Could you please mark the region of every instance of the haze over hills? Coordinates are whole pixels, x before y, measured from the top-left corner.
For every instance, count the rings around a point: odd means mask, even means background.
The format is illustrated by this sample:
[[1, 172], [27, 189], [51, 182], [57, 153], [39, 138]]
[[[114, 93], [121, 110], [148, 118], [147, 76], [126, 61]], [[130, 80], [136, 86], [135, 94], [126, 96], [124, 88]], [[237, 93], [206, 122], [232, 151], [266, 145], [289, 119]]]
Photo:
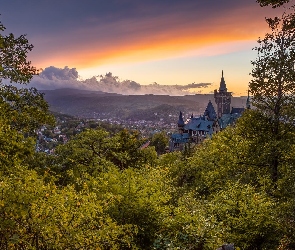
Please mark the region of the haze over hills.
[[[172, 117], [178, 116], [180, 110], [188, 115], [190, 114], [199, 115], [203, 113], [210, 99], [215, 106], [213, 94], [202, 95], [202, 94], [178, 96], [160, 95], [154, 95], [150, 94], [146, 95], [125, 95], [95, 91], [72, 89], [59, 89], [55, 90], [46, 90], [42, 91], [45, 95], [45, 99], [50, 105], [50, 110], [84, 118], [99, 118], [101, 119], [115, 117], [121, 119], [147, 120], [164, 119], [170, 119]], [[246, 102], [246, 97], [232, 97], [232, 107], [244, 107]]]
[[[126, 120], [130, 119], [139, 120], [152, 120], [163, 119], [168, 122], [174, 120], [181, 110], [187, 116], [192, 114], [197, 115], [202, 115], [210, 99], [215, 106], [213, 94], [202, 94], [212, 83], [194, 83], [183, 85], [161, 85], [157, 83], [153, 83], [148, 85], [143, 85], [131, 80], [123, 80], [109, 72], [104, 75], [100, 75], [84, 80], [80, 79], [76, 69], [67, 67], [61, 68], [50, 66], [42, 71], [39, 75], [34, 77], [29, 85], [38, 89], [45, 93], [45, 98], [49, 103], [53, 111], [85, 118], [94, 118], [105, 119], [114, 118]], [[244, 107], [246, 102], [246, 97], [232, 97], [232, 107]]]

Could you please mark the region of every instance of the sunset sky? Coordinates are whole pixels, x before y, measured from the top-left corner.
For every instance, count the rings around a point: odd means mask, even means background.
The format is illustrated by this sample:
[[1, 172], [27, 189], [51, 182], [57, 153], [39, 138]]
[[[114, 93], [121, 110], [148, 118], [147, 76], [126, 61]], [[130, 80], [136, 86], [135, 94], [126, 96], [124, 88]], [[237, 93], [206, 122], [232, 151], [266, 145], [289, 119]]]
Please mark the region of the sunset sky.
[[165, 85], [176, 84], [180, 85], [194, 83], [214, 83], [211, 87], [202, 89], [202, 93], [208, 93], [217, 87], [223, 70], [228, 89], [236, 95], [245, 95], [250, 78], [251, 66], [250, 61], [255, 59], [255, 53], [251, 50], [256, 44], [257, 37], [264, 35], [268, 28], [264, 20], [265, 16], [273, 16], [276, 10], [269, 8], [262, 8], [253, 0], [119, 0], [85, 0], [81, 1], [73, 0], [42, 0], [11, 0], [1, 2], [1, 20], [8, 31], [17, 35], [26, 34], [30, 42], [35, 46], [33, 51], [29, 54], [29, 58], [37, 68], [45, 68], [50, 66], [76, 68], [82, 79], [111, 72], [121, 79], [130, 79], [142, 84], [150, 84], [154, 82]]

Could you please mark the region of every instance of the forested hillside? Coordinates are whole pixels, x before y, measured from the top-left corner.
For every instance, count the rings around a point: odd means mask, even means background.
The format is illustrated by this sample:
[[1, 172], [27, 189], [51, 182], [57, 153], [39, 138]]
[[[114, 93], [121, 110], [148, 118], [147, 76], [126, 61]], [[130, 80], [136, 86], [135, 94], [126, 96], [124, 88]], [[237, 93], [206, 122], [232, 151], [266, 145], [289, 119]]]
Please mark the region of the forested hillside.
[[[101, 128], [85, 130], [71, 139], [68, 143], [58, 146], [54, 155], [49, 155], [35, 151], [36, 141], [35, 130], [44, 124], [55, 124], [43, 96], [35, 89], [25, 89], [1, 85], [0, 118], [0, 249], [196, 249], [216, 249], [225, 244], [233, 243], [236, 249], [277, 249], [281, 250], [295, 249], [295, 170], [295, 128], [294, 124], [295, 78], [294, 66], [295, 52], [295, 40], [294, 15], [285, 15], [280, 19], [268, 20], [272, 31], [259, 41], [257, 49], [258, 58], [253, 64], [252, 79], [250, 87], [254, 109], [246, 110], [234, 127], [229, 127], [192, 150], [188, 145], [183, 152], [157, 153], [154, 146], [143, 146], [146, 142], [139, 133], [122, 130], [112, 134]], [[25, 36], [17, 37], [0, 34], [0, 77], [25, 85], [37, 71], [25, 57], [32, 48]], [[282, 3], [287, 1], [261, 1], [261, 4]], [[0, 30], [4, 31], [4, 26], [0, 25]]]

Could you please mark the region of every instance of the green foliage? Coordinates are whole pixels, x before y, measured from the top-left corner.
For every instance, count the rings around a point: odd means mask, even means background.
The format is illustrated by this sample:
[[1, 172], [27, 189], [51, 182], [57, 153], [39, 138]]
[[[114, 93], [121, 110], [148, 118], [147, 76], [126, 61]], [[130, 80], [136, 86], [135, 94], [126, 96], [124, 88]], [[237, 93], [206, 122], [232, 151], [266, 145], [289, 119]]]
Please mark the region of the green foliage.
[[295, 45], [294, 41], [295, 37], [295, 27], [293, 24], [293, 14], [285, 15], [280, 19], [267, 19], [272, 31], [272, 32], [265, 35], [265, 38], [258, 40], [259, 46], [255, 48], [258, 54], [257, 59], [252, 62], [253, 69], [251, 74], [253, 78], [250, 83], [250, 91], [253, 96], [252, 101], [253, 105], [262, 110], [275, 121], [278, 119], [284, 119], [289, 121], [294, 118], [294, 110], [293, 106], [294, 102], [295, 86], [294, 82], [295, 78], [294, 66], [295, 52]]
[[158, 155], [163, 154], [166, 152], [166, 148], [168, 145], [169, 139], [166, 133], [164, 132], [159, 132], [161, 133], [157, 133], [152, 136], [150, 145], [155, 147], [155, 149], [158, 154]]
[[0, 176], [4, 174], [7, 175], [12, 172], [15, 165], [20, 164], [25, 164], [28, 160], [28, 159], [32, 157], [34, 153], [34, 149], [35, 141], [30, 138], [24, 138], [24, 136], [16, 131], [11, 129], [11, 127], [4, 124], [0, 121]]
[[[0, 34], [0, 93], [1, 97], [0, 103], [1, 119], [2, 123], [5, 123], [20, 132], [31, 135], [41, 124], [48, 123], [53, 123], [53, 118], [48, 115], [48, 105], [45, 101], [42, 94], [40, 94], [35, 88], [27, 89], [19, 89], [15, 87], [3, 85], [1, 84], [3, 79], [8, 79], [12, 82], [19, 83], [28, 83], [37, 72], [36, 68], [31, 66], [31, 62], [27, 61], [27, 53], [32, 50], [33, 46], [28, 41], [24, 35], [17, 38], [15, 38], [13, 34], [6, 35]], [[5, 28], [1, 22], [0, 25], [0, 32], [4, 32]]]
[[35, 130], [39, 127], [44, 124], [54, 124], [53, 116], [49, 115], [48, 109], [49, 107], [47, 103], [44, 99], [43, 94], [40, 93], [34, 88], [27, 89], [23, 88], [19, 89], [13, 86], [5, 86], [0, 87], [0, 93], [1, 97], [0, 104], [0, 109], [2, 114], [1, 118], [14, 129], [23, 133], [27, 135], [34, 135]]
[[108, 122], [94, 122], [96, 123], [92, 122], [93, 123], [89, 122], [88, 125], [88, 127], [92, 129], [101, 128], [107, 131], [113, 135], [114, 134], [118, 133], [123, 130], [123, 127], [121, 125], [106, 123]]
[[131, 248], [132, 235], [136, 230], [134, 226], [130, 225], [119, 226], [104, 212], [102, 206], [96, 196], [96, 194], [89, 191], [86, 186], [81, 192], [76, 192], [73, 187], [68, 186], [59, 190], [53, 183], [44, 184], [42, 178], [33, 171], [30, 171], [20, 168], [8, 177], [1, 177], [0, 188], [0, 235], [0, 249], [92, 249], [96, 248], [103, 249], [121, 249], [125, 246]]
[[[159, 165], [164, 168], [169, 170], [169, 178], [173, 181], [173, 185], [175, 188], [176, 186], [179, 193], [182, 194], [184, 189], [194, 183], [195, 179], [197, 175], [195, 166], [191, 167], [190, 163], [191, 159], [187, 158], [183, 158], [183, 153], [181, 152], [171, 152], [173, 153], [168, 153], [160, 156], [158, 162]], [[176, 199], [180, 196], [176, 195]]]
[[[160, 164], [164, 167], [169, 169], [169, 175], [175, 188], [172, 199], [174, 209], [181, 206], [179, 218], [175, 215], [170, 218], [174, 225], [180, 225], [175, 233], [172, 227], [166, 228], [167, 232], [157, 240], [158, 248], [180, 249], [189, 249], [193, 246], [203, 249], [213, 249], [223, 244], [232, 242], [241, 249], [276, 249], [280, 245], [287, 244], [290, 248], [294, 242], [292, 236], [294, 215], [293, 211], [294, 187], [294, 143], [292, 138], [294, 134], [292, 130], [285, 131], [284, 140], [281, 144], [276, 144], [277, 150], [280, 154], [280, 164], [278, 180], [275, 186], [272, 180], [272, 160], [273, 139], [269, 129], [268, 117], [258, 110], [247, 110], [238, 121], [235, 127], [230, 127], [214, 136], [211, 140], [204, 141], [196, 150], [192, 157], [183, 159], [180, 153], [167, 154], [160, 157]], [[195, 217], [195, 222], [190, 224], [191, 215], [185, 206], [189, 204], [188, 200], [195, 202], [192, 211], [198, 211], [198, 216], [202, 213], [202, 217]], [[203, 218], [207, 221], [206, 228], [202, 223]], [[187, 231], [183, 229], [188, 228], [193, 231]], [[168, 221], [164, 226], [169, 226]], [[201, 234], [204, 230], [207, 234]]]
[[270, 159], [267, 163], [271, 165], [272, 178], [273, 182], [277, 182], [279, 177], [279, 169], [282, 164], [282, 154], [281, 149], [287, 146], [286, 141], [290, 145], [294, 143], [293, 136], [289, 136], [290, 132], [294, 132], [295, 106], [295, 73], [294, 69], [295, 51], [295, 35], [294, 14], [284, 14], [281, 19], [277, 18], [267, 20], [272, 32], [266, 35], [265, 38], [258, 41], [259, 46], [255, 48], [258, 54], [257, 59], [252, 62], [253, 69], [251, 74], [253, 78], [250, 83], [249, 87], [253, 97], [252, 102], [255, 107], [261, 112], [261, 116], [265, 116], [265, 124], [264, 129], [267, 136], [271, 139], [268, 146]]
[[142, 157], [142, 153], [140, 149], [141, 146], [144, 142], [144, 140], [140, 139], [140, 134], [136, 131], [130, 133], [126, 129], [116, 134], [113, 138], [114, 146], [112, 150], [111, 151], [110, 160], [117, 166], [121, 169], [125, 169], [129, 167], [140, 167], [141, 164], [143, 159]]
[[[294, 32], [290, 16], [284, 16], [280, 27], [280, 19], [268, 20], [273, 32], [259, 41], [258, 58], [254, 63], [250, 87], [256, 109], [246, 111], [233, 128], [229, 127], [193, 149], [188, 147], [185, 151], [163, 154], [168, 139], [163, 132], [153, 136], [150, 147], [142, 147], [146, 141], [136, 132], [114, 128], [109, 132], [101, 128], [87, 129], [74, 136], [77, 125], [82, 126], [81, 121], [68, 119], [73, 136], [69, 142], [56, 148], [54, 156], [35, 152], [35, 139], [31, 137], [40, 124], [53, 122], [48, 113], [48, 105], [35, 89], [18, 89], [11, 86], [1, 88], [0, 113], [0, 249], [197, 249], [216, 249], [225, 243], [234, 243], [237, 249], [253, 250], [258, 249], [294, 249], [295, 184], [294, 97]], [[0, 36], [0, 58], [7, 53], [6, 63], [11, 67], [1, 68], [2, 78], [23, 83], [27, 82], [35, 71], [26, 61], [26, 53], [31, 47], [23, 37], [18, 40], [11, 36], [7, 38]], [[97, 127], [92, 122], [89, 127]]]
[[214, 195], [210, 204], [209, 213], [213, 213], [218, 222], [218, 226], [222, 228], [222, 232], [220, 235], [224, 242], [233, 242], [242, 249], [276, 249], [280, 235], [280, 229], [277, 224], [278, 222], [276, 216], [276, 207], [275, 200], [262, 191], [256, 191], [255, 188], [250, 185], [237, 182], [228, 182], [222, 191], [218, 192]]
[[58, 146], [55, 151], [57, 156], [54, 160], [55, 163], [51, 166], [51, 170], [61, 175], [60, 183], [66, 183], [74, 181], [77, 178], [82, 178], [86, 173], [92, 176], [96, 176], [101, 172], [108, 171], [109, 167], [115, 166], [122, 170], [132, 167], [135, 168], [140, 168], [146, 165], [154, 165], [157, 156], [153, 148], [139, 149], [143, 142], [143, 140], [139, 138], [139, 134], [135, 133], [131, 133], [126, 130], [124, 130], [111, 137], [109, 133], [102, 129], [99, 128], [95, 130], [86, 130], [73, 138], [67, 144]]
[[137, 169], [131, 168], [120, 171], [116, 168], [111, 171], [103, 173], [95, 180], [95, 187], [101, 199], [108, 202], [109, 206], [107, 212], [119, 225], [127, 225], [131, 224], [137, 226], [138, 232], [134, 237], [134, 241], [139, 248], [140, 249], [151, 249], [151, 246], [158, 233], [159, 229], [163, 227], [163, 222], [168, 215], [170, 210], [168, 203], [171, 197], [171, 187], [168, 179], [166, 178], [167, 170], [159, 168], [148, 168]]
[[[10, 79], [11, 82], [24, 83], [28, 83], [30, 80], [37, 72], [36, 68], [32, 66], [30, 61], [27, 61], [27, 53], [33, 49], [33, 45], [29, 44], [27, 39], [25, 35], [21, 35], [21, 36], [17, 38], [12, 34], [6, 35], [0, 34], [0, 83], [4, 79]], [[4, 32], [5, 28], [0, 21], [0, 31]]]
[[59, 183], [65, 185], [68, 183], [74, 183], [77, 178], [82, 178], [84, 175], [86, 173], [93, 176], [97, 176], [101, 171], [106, 171], [112, 163], [107, 159], [109, 153], [112, 149], [112, 141], [108, 133], [109, 132], [100, 129], [96, 130], [87, 130], [79, 134], [67, 143], [56, 148], [55, 152], [57, 156], [53, 158], [54, 163], [50, 167], [51, 171], [53, 171], [61, 176]]
[[290, 2], [290, 0], [257, 0], [258, 4], [259, 3], [261, 7], [268, 6], [270, 5], [271, 6], [274, 8], [279, 7], [285, 4]]
[[164, 227], [159, 231], [157, 239], [154, 242], [153, 249], [194, 249], [198, 250], [205, 249], [215, 249], [223, 243], [219, 237], [222, 230], [216, 226], [216, 219], [213, 214], [209, 214], [203, 201], [199, 200], [193, 193], [187, 193], [178, 200], [178, 204], [172, 207], [169, 216], [166, 217], [163, 223]]

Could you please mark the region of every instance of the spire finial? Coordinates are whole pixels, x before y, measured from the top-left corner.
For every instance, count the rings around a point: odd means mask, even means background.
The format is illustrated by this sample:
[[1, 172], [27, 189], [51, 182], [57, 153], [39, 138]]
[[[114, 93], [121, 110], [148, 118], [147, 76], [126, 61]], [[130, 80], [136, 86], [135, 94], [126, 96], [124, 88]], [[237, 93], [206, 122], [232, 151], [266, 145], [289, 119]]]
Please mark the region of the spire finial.
[[223, 77], [223, 69], [222, 71], [222, 79]]

